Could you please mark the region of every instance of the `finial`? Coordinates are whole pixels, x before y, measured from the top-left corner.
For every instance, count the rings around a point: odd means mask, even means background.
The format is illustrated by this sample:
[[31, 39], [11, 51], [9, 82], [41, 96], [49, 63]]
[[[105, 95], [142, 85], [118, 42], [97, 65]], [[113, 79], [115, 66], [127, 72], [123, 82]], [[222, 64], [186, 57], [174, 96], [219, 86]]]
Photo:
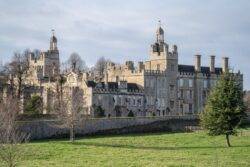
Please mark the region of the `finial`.
[[161, 20], [158, 20], [158, 26], [161, 27]]
[[51, 30], [53, 37], [55, 34], [55, 30], [53, 29]]

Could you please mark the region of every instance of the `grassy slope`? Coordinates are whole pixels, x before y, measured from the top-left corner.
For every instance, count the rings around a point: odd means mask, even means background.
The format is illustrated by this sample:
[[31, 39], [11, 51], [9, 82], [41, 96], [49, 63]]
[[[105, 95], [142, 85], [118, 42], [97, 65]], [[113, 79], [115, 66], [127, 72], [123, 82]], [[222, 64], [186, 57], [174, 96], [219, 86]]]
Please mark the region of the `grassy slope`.
[[176, 133], [172, 134], [162, 133], [153, 134], [133, 135], [110, 136], [106, 137], [90, 137], [78, 140], [73, 144], [72, 144], [65, 140], [60, 140], [38, 141], [27, 144], [27, 146], [30, 150], [29, 154], [25, 154], [24, 158], [19, 165], [27, 167], [28, 166], [56, 166], [60, 167], [81, 166], [158, 166], [237, 166], [250, 166], [250, 129], [244, 131], [242, 135], [232, 137], [231, 140], [233, 147], [227, 149], [224, 136], [214, 137], [207, 136], [204, 132], [186, 133]]

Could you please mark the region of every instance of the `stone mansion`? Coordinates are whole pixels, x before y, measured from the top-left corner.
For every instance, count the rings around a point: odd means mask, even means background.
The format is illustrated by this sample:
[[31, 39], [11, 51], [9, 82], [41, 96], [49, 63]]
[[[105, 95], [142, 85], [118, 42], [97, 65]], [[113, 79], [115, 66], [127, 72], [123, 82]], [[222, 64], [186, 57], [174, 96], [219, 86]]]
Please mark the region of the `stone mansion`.
[[[138, 62], [136, 66], [133, 61], [126, 61], [125, 64], [120, 65], [112, 63], [108, 63], [102, 80], [97, 82], [91, 78], [89, 72], [80, 72], [73, 69], [61, 75], [60, 70], [59, 51], [57, 47], [57, 39], [53, 33], [50, 42], [50, 47], [48, 51], [42, 52], [39, 57], [35, 57], [33, 53], [30, 53], [30, 66], [23, 93], [23, 103], [34, 94], [42, 95], [43, 103], [43, 113], [49, 113], [54, 100], [56, 97], [55, 92], [58, 88], [58, 84], [57, 79], [59, 75], [65, 77], [65, 83], [63, 84], [64, 96], [68, 96], [67, 93], [71, 92], [72, 88], [77, 88], [82, 92], [84, 114], [95, 117], [96, 115], [94, 108], [100, 105], [104, 111], [106, 116], [116, 117], [132, 115], [135, 116], [155, 116], [178, 115], [197, 114], [203, 110], [209, 92], [223, 73], [229, 69], [229, 57], [224, 57], [222, 61], [222, 67], [215, 67], [215, 55], [210, 55], [210, 64], [207, 66], [201, 66], [201, 55], [194, 55], [195, 65], [183, 65], [178, 63], [178, 48], [176, 45], [170, 46], [164, 38], [164, 29], [159, 25], [156, 31], [156, 37], [155, 41], [150, 47], [150, 51], [148, 60], [144, 62]], [[243, 83], [243, 75], [240, 73], [235, 73], [239, 78], [240, 83]]]

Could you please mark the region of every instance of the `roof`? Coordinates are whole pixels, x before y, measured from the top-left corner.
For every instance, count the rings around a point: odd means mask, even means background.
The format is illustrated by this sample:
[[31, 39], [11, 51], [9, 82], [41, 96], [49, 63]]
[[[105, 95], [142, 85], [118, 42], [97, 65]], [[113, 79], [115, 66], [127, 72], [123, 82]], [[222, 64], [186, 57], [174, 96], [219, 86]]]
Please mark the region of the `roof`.
[[86, 83], [88, 87], [95, 87], [96, 85], [97, 84], [93, 81], [87, 81]]
[[139, 87], [140, 86], [135, 83], [127, 83], [127, 89], [130, 90], [141, 90], [141, 88]]
[[[195, 71], [195, 67], [192, 65], [178, 65], [178, 70], [179, 72], [194, 73]], [[202, 66], [201, 69], [201, 73], [208, 74], [212, 73], [210, 71], [210, 67], [208, 67]], [[221, 74], [222, 72], [222, 68], [215, 68], [215, 74]]]
[[[104, 82], [100, 82], [96, 83], [95, 81], [87, 81], [86, 83], [88, 87], [90, 87], [100, 89], [104, 89], [108, 87], [108, 89], [116, 89], [120, 88], [118, 86], [118, 82], [108, 82], [107, 84], [108, 86], [106, 87]], [[141, 90], [141, 87], [135, 83], [127, 83], [127, 90]]]

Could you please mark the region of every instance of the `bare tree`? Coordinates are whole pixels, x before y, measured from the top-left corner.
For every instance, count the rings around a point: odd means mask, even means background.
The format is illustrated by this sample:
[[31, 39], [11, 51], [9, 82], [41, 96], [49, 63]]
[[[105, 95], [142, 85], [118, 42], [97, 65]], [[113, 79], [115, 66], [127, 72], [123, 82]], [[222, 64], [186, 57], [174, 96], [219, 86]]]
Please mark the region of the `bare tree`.
[[41, 50], [37, 49], [34, 49], [33, 52], [35, 57], [39, 57], [41, 53]]
[[86, 71], [87, 69], [87, 67], [85, 61], [81, 58], [79, 54], [75, 52], [73, 52], [70, 56], [68, 60], [67, 59], [67, 63], [69, 67], [70, 68], [74, 70]]
[[66, 90], [64, 96], [63, 100], [57, 99], [60, 100], [56, 102], [54, 110], [59, 119], [68, 130], [69, 128], [70, 140], [72, 142], [74, 142], [75, 138], [75, 131], [77, 123], [78, 123], [82, 120], [84, 112], [84, 102], [83, 91], [77, 87], [71, 87]]
[[96, 75], [103, 76], [106, 68], [107, 60], [106, 61], [105, 57], [102, 57], [98, 59], [95, 65], [95, 72], [98, 74]]
[[18, 127], [16, 122], [20, 107], [19, 106], [19, 100], [12, 97], [13, 96], [8, 96], [7, 98], [2, 100], [0, 104], [0, 158], [3, 163], [10, 167], [14, 167], [16, 166], [19, 159], [24, 152], [25, 148], [21, 143], [23, 142], [27, 142], [29, 137], [27, 134], [23, 133], [18, 130]]
[[[6, 71], [8, 71], [7, 73], [11, 74], [11, 76], [16, 78], [17, 80], [17, 88], [18, 92], [17, 93], [17, 97], [20, 98], [22, 90], [23, 82], [24, 79], [26, 74], [29, 67], [29, 65], [27, 57], [25, 55], [18, 52], [15, 52], [11, 62], [10, 63], [6, 65]], [[11, 80], [13, 79], [12, 77]]]
[[28, 48], [24, 50], [22, 54], [23, 58], [23, 61], [25, 61], [28, 67], [29, 65], [29, 57], [31, 52], [32, 51]]

